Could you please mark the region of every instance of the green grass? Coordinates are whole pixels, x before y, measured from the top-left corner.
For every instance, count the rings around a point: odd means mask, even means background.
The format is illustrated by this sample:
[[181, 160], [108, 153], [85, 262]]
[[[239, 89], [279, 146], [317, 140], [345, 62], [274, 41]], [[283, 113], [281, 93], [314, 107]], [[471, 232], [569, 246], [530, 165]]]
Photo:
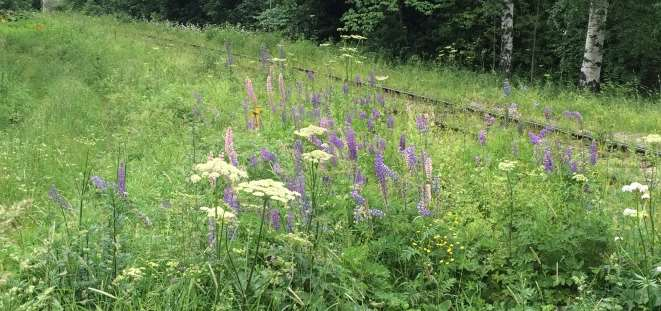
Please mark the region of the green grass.
[[[58, 12], [0, 25], [0, 309], [212, 310], [368, 310], [477, 310], [546, 309], [567, 305], [573, 310], [603, 310], [620, 307], [655, 309], [661, 302], [658, 240], [659, 228], [657, 158], [624, 153], [607, 154], [601, 145], [598, 164], [590, 165], [588, 147], [552, 134], [538, 147], [531, 146], [526, 131], [499, 122], [489, 128], [485, 146], [479, 144], [475, 134], [485, 127], [482, 117], [387, 97], [386, 104], [356, 104], [354, 99], [376, 94], [373, 89], [352, 87], [346, 96], [338, 83], [319, 76], [312, 82], [296, 70], [274, 68], [275, 101], [280, 100], [277, 73], [283, 73], [289, 92], [285, 122], [265, 104], [266, 72], [256, 60], [262, 42], [277, 56], [276, 44], [284, 43], [289, 63], [344, 75], [340, 63], [329, 64], [340, 52], [334, 47], [319, 48], [307, 41], [288, 42], [275, 35], [216, 28], [203, 31], [157, 23], [133, 22]], [[315, 171], [325, 178], [312, 192], [311, 166], [305, 165], [306, 197], [318, 197], [312, 229], [308, 232], [298, 201], [286, 206], [273, 203], [285, 225], [288, 211], [294, 216], [294, 236], [267, 226], [258, 252], [261, 201], [242, 192], [239, 197], [242, 207], [232, 238], [207, 248], [207, 218], [198, 208], [222, 205], [223, 188], [211, 191], [206, 183], [190, 184], [193, 165], [224, 150], [225, 129], [233, 127], [240, 166], [252, 179], [271, 178], [287, 182], [295, 176], [294, 130], [319, 121], [310, 104], [311, 94], [322, 94], [321, 115], [334, 120], [337, 135], [346, 139], [345, 118], [351, 114], [360, 149], [357, 161], [347, 160], [347, 149], [340, 152], [337, 166], [327, 164]], [[351, 73], [388, 75], [388, 85], [455, 102], [461, 107], [477, 100], [487, 108], [516, 101], [525, 117], [540, 119], [543, 106], [551, 106], [558, 116], [564, 109], [581, 111], [585, 128], [604, 134], [619, 132], [629, 135], [659, 132], [659, 99], [618, 95], [619, 89], [597, 96], [549, 85], [535, 85], [504, 99], [497, 76], [421, 64], [394, 65], [369, 57]], [[402, 133], [420, 161], [423, 149], [432, 157], [434, 181], [440, 188], [428, 204], [433, 216], [421, 217], [416, 207], [426, 185], [432, 183], [420, 167], [410, 171], [397, 145]], [[370, 208], [385, 211], [385, 217], [353, 223], [355, 203], [351, 195], [356, 167], [368, 178], [360, 190]], [[242, 102], [246, 97], [244, 80], [251, 77], [264, 112], [261, 130], [248, 130]], [[119, 162], [127, 163], [127, 197], [87, 188], [89, 174], [115, 182]], [[384, 198], [375, 173], [374, 153], [383, 138], [385, 162], [399, 177], [388, 182], [388, 199]], [[223, 49], [223, 41], [231, 41], [235, 52], [254, 55], [256, 59], [238, 58], [231, 72], [224, 66], [225, 55], [213, 50], [197, 49], [179, 41]], [[467, 133], [437, 130], [422, 135], [416, 128], [416, 118], [424, 113], [433, 121], [467, 129]], [[652, 200], [642, 201], [634, 194], [621, 192], [621, 186], [636, 181], [650, 185]], [[570, 145], [586, 183], [576, 179], [560, 158]], [[248, 164], [264, 147], [276, 155], [281, 172], [272, 163]], [[47, 194], [53, 184], [72, 205], [73, 211], [63, 211]], [[371, 131], [357, 112], [371, 113], [376, 108], [381, 114]], [[542, 160], [547, 147], [556, 162], [553, 172], [543, 172]], [[624, 207], [648, 211], [647, 218], [622, 217]], [[503, 160], [518, 160], [517, 169], [509, 173], [497, 168]], [[308, 113], [302, 120], [292, 121], [291, 109], [303, 105]], [[177, 40], [169, 43], [143, 37], [147, 35]], [[394, 128], [386, 127], [386, 115], [393, 115]], [[246, 286], [253, 263], [256, 268], [250, 286]], [[575, 126], [558, 117], [556, 125]], [[13, 204], [31, 198], [28, 207]], [[315, 148], [304, 141], [305, 152]]]

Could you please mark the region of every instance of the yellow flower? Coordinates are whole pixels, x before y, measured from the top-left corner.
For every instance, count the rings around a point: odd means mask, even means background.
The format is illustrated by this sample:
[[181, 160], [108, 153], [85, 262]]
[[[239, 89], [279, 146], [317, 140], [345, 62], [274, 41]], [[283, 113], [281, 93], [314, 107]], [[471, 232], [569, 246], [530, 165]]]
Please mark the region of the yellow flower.
[[314, 150], [314, 151], [307, 153], [302, 154], [303, 159], [306, 161], [313, 163], [323, 163], [331, 159], [332, 155], [320, 150]]
[[319, 136], [325, 134], [327, 130], [324, 128], [313, 125], [308, 125], [310, 126], [301, 129], [294, 132], [295, 135], [300, 136], [306, 138], [308, 138], [312, 136]]
[[262, 180], [258, 180], [240, 183], [236, 189], [258, 197], [264, 197], [279, 201], [285, 204], [290, 201], [301, 195], [297, 192], [291, 191], [285, 187], [283, 183], [269, 179], [264, 179]]

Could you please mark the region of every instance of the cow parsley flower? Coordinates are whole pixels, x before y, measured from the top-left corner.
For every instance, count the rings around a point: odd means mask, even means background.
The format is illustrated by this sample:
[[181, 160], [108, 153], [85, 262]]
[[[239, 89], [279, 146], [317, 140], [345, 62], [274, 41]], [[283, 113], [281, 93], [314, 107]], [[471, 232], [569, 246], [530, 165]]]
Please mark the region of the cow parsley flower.
[[269, 179], [264, 179], [258, 180], [240, 183], [236, 188], [238, 191], [244, 192], [260, 198], [269, 198], [281, 202], [285, 204], [301, 196], [301, 194], [287, 189], [282, 182], [276, 181]]
[[318, 136], [322, 135], [326, 133], [327, 129], [317, 126], [313, 125], [308, 125], [310, 126], [301, 129], [294, 132], [295, 135], [300, 136], [305, 138], [309, 138], [313, 136]]
[[622, 214], [626, 217], [637, 217], [637, 211], [635, 209], [627, 208], [625, 209], [624, 209]]
[[516, 161], [504, 160], [506, 161], [503, 161], [498, 164], [498, 168], [499, 170], [509, 172], [515, 169], [517, 165], [518, 162]]
[[332, 155], [320, 150], [314, 150], [314, 151], [307, 153], [302, 154], [303, 160], [313, 163], [322, 163], [326, 162], [332, 158]]
[[238, 181], [243, 178], [247, 178], [248, 176], [246, 172], [226, 162], [220, 157], [219, 157], [209, 159], [206, 163], [202, 163], [195, 165], [194, 169], [199, 172], [202, 177], [208, 177], [214, 180], [222, 176], [226, 178], [233, 183]]
[[208, 218], [215, 219], [218, 221], [222, 221], [226, 223], [232, 222], [236, 220], [236, 214], [221, 207], [200, 207], [200, 210], [207, 213]]

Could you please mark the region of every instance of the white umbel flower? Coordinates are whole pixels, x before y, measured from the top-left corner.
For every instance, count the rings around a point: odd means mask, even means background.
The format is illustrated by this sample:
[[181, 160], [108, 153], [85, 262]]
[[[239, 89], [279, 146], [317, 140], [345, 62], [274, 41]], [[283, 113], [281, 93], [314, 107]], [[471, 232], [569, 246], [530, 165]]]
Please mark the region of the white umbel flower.
[[314, 151], [307, 153], [302, 154], [303, 161], [304, 160], [313, 163], [322, 163], [326, 162], [332, 158], [332, 155], [320, 150], [314, 150]]
[[264, 179], [262, 180], [258, 180], [240, 183], [236, 189], [260, 198], [269, 198], [281, 202], [285, 204], [300, 196], [299, 192], [291, 191], [286, 188], [282, 182], [276, 181], [269, 179]]
[[322, 135], [326, 133], [327, 129], [317, 126], [313, 125], [309, 125], [309, 126], [298, 130], [294, 132], [295, 135], [300, 136], [305, 138], [309, 138], [312, 136], [318, 136]]

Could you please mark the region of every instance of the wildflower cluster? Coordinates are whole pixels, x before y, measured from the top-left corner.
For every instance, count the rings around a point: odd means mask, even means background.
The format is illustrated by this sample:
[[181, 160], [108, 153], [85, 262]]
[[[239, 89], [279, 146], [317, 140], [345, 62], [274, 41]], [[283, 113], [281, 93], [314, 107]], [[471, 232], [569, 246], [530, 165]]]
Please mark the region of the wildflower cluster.
[[191, 182], [195, 183], [201, 180], [202, 177], [206, 177], [210, 179], [210, 181], [214, 182], [220, 177], [225, 177], [230, 183], [235, 183], [244, 178], [248, 177], [246, 172], [226, 162], [220, 157], [216, 157], [214, 158], [210, 158], [207, 162], [198, 164], [194, 168], [199, 174], [195, 174], [190, 177]]
[[236, 188], [239, 191], [247, 193], [257, 197], [269, 198], [281, 202], [285, 204], [301, 196], [301, 194], [297, 192], [291, 191], [285, 187], [283, 183], [269, 179], [261, 179], [263, 180], [258, 180], [240, 183]]

